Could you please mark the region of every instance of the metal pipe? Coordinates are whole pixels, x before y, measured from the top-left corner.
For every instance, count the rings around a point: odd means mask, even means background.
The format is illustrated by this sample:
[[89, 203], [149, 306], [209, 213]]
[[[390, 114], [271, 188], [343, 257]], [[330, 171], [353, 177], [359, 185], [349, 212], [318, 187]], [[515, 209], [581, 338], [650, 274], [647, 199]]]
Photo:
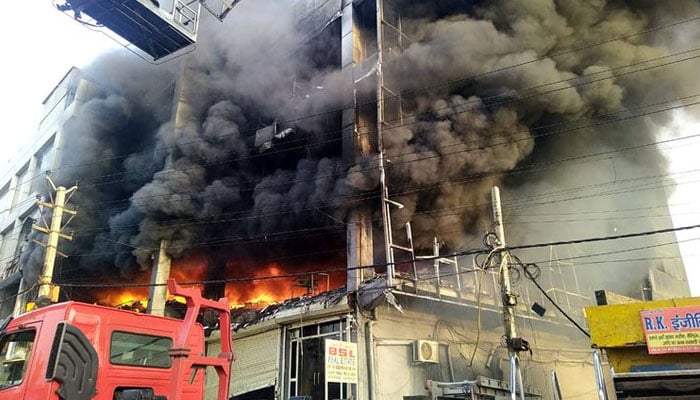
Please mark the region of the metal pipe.
[[384, 107], [383, 100], [384, 90], [383, 69], [382, 65], [383, 61], [383, 13], [384, 7], [383, 0], [376, 0], [376, 7], [377, 35], [377, 66], [376, 70], [377, 78], [377, 133], [379, 160], [381, 201], [384, 233], [387, 270], [387, 286], [392, 288], [393, 282], [395, 265], [394, 264], [393, 250], [391, 246], [393, 242], [392, 238], [388, 190], [386, 184], [385, 161], [384, 154], [383, 135]]
[[517, 366], [516, 357], [518, 357], [514, 354], [510, 354], [509, 361], [509, 369], [510, 367], [509, 376], [509, 384], [510, 396], [511, 400], [516, 400], [516, 393], [517, 395], [516, 386], [516, 370]]
[[455, 268], [455, 274], [457, 282], [458, 290], [461, 298], [462, 294], [462, 280], [461, 273], [458, 261], [456, 255], [453, 259], [453, 263]]
[[550, 372], [551, 383], [552, 385], [553, 399], [556, 400], [562, 400], [562, 396], [558, 379], [555, 369]]
[[[274, 386], [276, 391], [279, 391], [288, 395], [290, 390], [289, 385], [289, 380], [285, 379], [287, 372], [287, 367], [286, 363], [288, 350], [287, 345], [288, 325], [282, 325], [279, 329], [280, 335], [279, 339], [280, 343], [280, 347], [281, 351], [277, 355], [277, 362], [279, 369], [279, 374]], [[291, 363], [291, 357], [289, 357], [290, 361]]]
[[[390, 213], [389, 204], [387, 203], [388, 195], [387, 191], [383, 151], [380, 150], [379, 157], [381, 194], [382, 200], [382, 211], [386, 259], [386, 272], [387, 276], [386, 281], [388, 287], [393, 287], [394, 269], [394, 260], [392, 244], [392, 239]], [[381, 99], [377, 101], [381, 104]], [[381, 139], [381, 131], [379, 135]]]
[[418, 280], [416, 260], [414, 250], [414, 246], [411, 226], [411, 222], [406, 222], [405, 226], [408, 240], [412, 266], [412, 270], [414, 287], [417, 293], [418, 287]]
[[375, 369], [374, 371], [375, 358], [374, 349], [373, 330], [372, 326], [374, 321], [366, 321], [365, 326], [365, 340], [367, 359], [367, 368], [368, 396], [368, 400], [374, 400], [375, 396], [374, 379]]
[[23, 276], [21, 276], [18, 288], [17, 295], [13, 312], [13, 317], [17, 317], [23, 313], [26, 309], [26, 295], [25, 291], [27, 287], [27, 283]]
[[608, 400], [607, 391], [603, 374], [602, 362], [601, 361], [600, 356], [597, 351], [593, 351], [594, 368], [595, 378], [598, 396], [599, 400]]
[[523, 379], [520, 367], [519, 358], [517, 354], [513, 352], [510, 356], [510, 377], [509, 382], [510, 388], [510, 396], [511, 400], [517, 400], [518, 398], [517, 393], [519, 388], [520, 400], [525, 400], [524, 393]]
[[453, 381], [455, 380], [454, 366], [453, 365], [451, 349], [449, 344], [446, 344], [447, 350], [446, 348], [447, 355], [448, 373], [449, 371], [450, 380]]
[[434, 237], [433, 248], [433, 256], [435, 257], [434, 264], [434, 268], [435, 282], [437, 297], [441, 299], [440, 282], [440, 272], [439, 245], [438, 241], [436, 237]]
[[[525, 400], [524, 391], [523, 379], [522, 375], [522, 371], [520, 366], [519, 357], [517, 359], [517, 373], [518, 383], [520, 391], [520, 400]], [[517, 353], [516, 356], [517, 358]]]

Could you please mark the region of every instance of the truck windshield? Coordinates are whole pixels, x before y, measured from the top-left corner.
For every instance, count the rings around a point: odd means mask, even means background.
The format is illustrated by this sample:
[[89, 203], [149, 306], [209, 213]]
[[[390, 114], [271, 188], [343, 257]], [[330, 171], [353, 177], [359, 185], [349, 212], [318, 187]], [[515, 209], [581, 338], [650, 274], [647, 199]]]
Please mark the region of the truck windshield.
[[24, 378], [27, 364], [34, 341], [36, 332], [33, 330], [25, 330], [6, 334], [0, 338], [0, 390], [20, 384]]

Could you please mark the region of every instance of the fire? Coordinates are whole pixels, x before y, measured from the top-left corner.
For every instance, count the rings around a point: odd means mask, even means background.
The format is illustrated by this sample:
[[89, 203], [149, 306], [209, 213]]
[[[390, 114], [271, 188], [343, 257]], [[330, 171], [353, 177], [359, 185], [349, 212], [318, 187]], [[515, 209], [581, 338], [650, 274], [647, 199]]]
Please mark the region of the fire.
[[127, 305], [131, 305], [135, 303], [140, 303], [143, 307], [147, 307], [148, 289], [146, 288], [128, 288], [128, 289], [112, 294], [108, 294], [105, 298], [101, 298], [99, 302], [118, 307]]
[[[293, 296], [289, 291], [289, 278], [285, 278], [271, 279], [283, 274], [282, 269], [276, 264], [271, 264], [253, 271], [253, 279], [248, 281], [231, 282], [226, 285], [225, 294], [232, 308], [237, 308], [246, 306], [261, 307], [283, 301]], [[241, 270], [234, 264], [229, 264], [226, 269]]]
[[145, 286], [131, 287], [118, 287], [118, 283], [114, 282], [116, 287], [112, 287], [96, 288], [92, 291], [93, 297], [92, 301], [97, 304], [113, 307], [146, 308], [149, 290], [147, 284], [150, 278], [148, 271], [143, 271], [137, 276], [131, 279], [129, 283], [140, 284]]
[[[262, 307], [296, 297], [304, 295], [311, 295], [326, 291], [342, 286], [345, 282], [344, 274], [331, 274], [315, 272], [320, 268], [314, 265], [298, 266], [286, 270], [276, 263], [272, 263], [255, 269], [248, 275], [251, 279], [227, 283], [225, 293], [232, 308], [245, 307]], [[233, 263], [227, 269], [238, 270]]]
[[[145, 309], [148, 304], [149, 287], [148, 287], [151, 277], [151, 272], [147, 270], [140, 272], [138, 275], [130, 279], [130, 283], [144, 285], [141, 287], [121, 287], [97, 289], [95, 292], [95, 302], [99, 304], [115, 307], [141, 308]], [[173, 261], [170, 276], [178, 282], [194, 282], [203, 280], [207, 266], [206, 257], [192, 254]], [[177, 299], [173, 296], [168, 296], [168, 300]]]
[[[249, 307], [260, 308], [299, 296], [315, 294], [342, 286], [345, 282], [344, 273], [327, 274], [317, 272], [320, 268], [314, 265], [286, 267], [276, 263], [253, 267], [229, 260], [223, 269], [224, 276], [213, 280], [230, 280], [224, 285], [220, 285], [224, 295], [229, 301], [231, 308]], [[192, 253], [172, 261], [170, 276], [180, 283], [197, 282], [212, 280], [207, 274], [209, 266], [207, 256], [203, 254]], [[142, 287], [112, 288], [98, 290], [94, 296], [97, 303], [114, 307], [129, 306], [140, 304], [145, 310], [149, 291], [148, 286]], [[146, 284], [150, 281], [150, 271], [144, 271], [131, 282]], [[205, 289], [203, 285], [199, 289]]]

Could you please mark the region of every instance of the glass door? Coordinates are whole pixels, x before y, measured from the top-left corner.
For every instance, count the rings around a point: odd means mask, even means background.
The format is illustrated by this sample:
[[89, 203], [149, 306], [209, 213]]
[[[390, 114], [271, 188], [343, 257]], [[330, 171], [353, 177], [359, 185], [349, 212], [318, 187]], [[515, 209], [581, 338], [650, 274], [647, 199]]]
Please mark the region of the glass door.
[[326, 399], [324, 361], [324, 352], [323, 339], [318, 337], [304, 340], [300, 342], [301, 349], [300, 368], [300, 393], [303, 395], [310, 395], [312, 399]]
[[288, 347], [286, 358], [287, 398], [296, 397], [307, 400], [333, 400], [346, 398], [350, 390], [349, 384], [331, 383], [326, 382], [325, 375], [325, 339], [343, 340], [347, 335], [344, 321], [336, 321], [319, 324], [309, 325], [299, 328], [289, 330], [287, 338]]

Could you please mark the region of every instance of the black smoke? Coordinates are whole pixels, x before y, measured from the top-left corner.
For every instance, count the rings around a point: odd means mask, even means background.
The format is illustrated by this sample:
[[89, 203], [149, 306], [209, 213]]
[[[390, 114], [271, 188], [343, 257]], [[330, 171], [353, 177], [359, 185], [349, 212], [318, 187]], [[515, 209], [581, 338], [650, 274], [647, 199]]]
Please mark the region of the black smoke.
[[[81, 178], [81, 189], [74, 199], [84, 210], [75, 227], [79, 238], [72, 244], [74, 269], [127, 275], [150, 266], [150, 256], [162, 239], [171, 240], [173, 257], [194, 249], [213, 248], [241, 258], [282, 257], [309, 243], [344, 254], [344, 221], [350, 207], [371, 207], [379, 218], [377, 157], [342, 160], [340, 110], [353, 106], [353, 87], [339, 68], [340, 37], [319, 36], [317, 40], [295, 30], [294, 7], [284, 2], [268, 3], [250, 1], [237, 7], [224, 23], [204, 23], [195, 52], [165, 65], [153, 66], [127, 54], [107, 54], [84, 72], [100, 88], [65, 127], [64, 166], [57, 176], [69, 182]], [[597, 124], [634, 113], [638, 106], [691, 94], [692, 63], [684, 63], [627, 74], [624, 67], [658, 59], [687, 48], [698, 33], [689, 25], [650, 31], [663, 23], [699, 14], [697, 2], [682, 1], [661, 5], [652, 1], [503, 1], [491, 2], [441, 1], [416, 7], [409, 1], [386, 2], [387, 19], [400, 20], [406, 39], [400, 46], [384, 46], [384, 83], [401, 96], [403, 119], [383, 135], [391, 196], [406, 205], [393, 219], [397, 227], [411, 221], [418, 248], [430, 248], [435, 236], [452, 249], [464, 248], [489, 229], [489, 189], [496, 184], [509, 188], [515, 202], [540, 190], [565, 191], [579, 175], [592, 186], [601, 171], [581, 169], [574, 176], [542, 167], [542, 162], [571, 159], [587, 148], [595, 152], [655, 141], [655, 130], [666, 122], [662, 114], [639, 118], [623, 127]], [[665, 171], [665, 160], [655, 151], [620, 153], [616, 165], [635, 171]], [[279, 121], [279, 130], [291, 128], [290, 138], [264, 154], [255, 144], [255, 131]], [[556, 236], [567, 229], [529, 235], [540, 228], [515, 229], [513, 237], [520, 241]], [[557, 132], [580, 125], [574, 135]], [[337, 20], [327, 31], [339, 36]], [[618, 207], [619, 199], [606, 206]]]

